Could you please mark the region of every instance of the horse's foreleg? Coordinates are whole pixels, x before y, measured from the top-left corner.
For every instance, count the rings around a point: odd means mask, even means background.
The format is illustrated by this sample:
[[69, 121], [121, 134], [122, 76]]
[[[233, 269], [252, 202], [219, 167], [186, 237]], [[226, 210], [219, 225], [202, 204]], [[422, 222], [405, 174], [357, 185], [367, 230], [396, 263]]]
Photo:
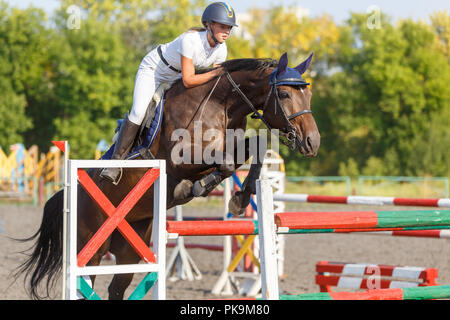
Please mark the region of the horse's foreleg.
[[240, 215], [244, 213], [247, 206], [249, 205], [251, 196], [252, 194], [256, 194], [256, 181], [259, 177], [262, 166], [262, 163], [257, 163], [251, 165], [249, 173], [244, 182], [241, 191], [237, 191], [232, 197], [229, 202], [229, 212], [235, 216]]
[[[246, 160], [250, 158], [253, 154], [253, 158], [248, 175], [244, 181], [241, 190], [236, 192], [230, 200], [229, 203], [229, 212], [236, 216], [237, 215], [242, 215], [250, 202], [251, 194], [256, 194], [256, 180], [259, 178], [264, 159], [265, 149], [259, 150], [260, 146], [259, 137], [254, 137], [250, 138], [246, 138], [245, 143], [245, 150]], [[252, 150], [250, 146], [257, 146], [256, 150]]]
[[181, 180], [175, 178], [169, 174], [167, 176], [167, 210], [175, 206], [184, 204], [192, 200], [194, 196], [192, 191], [193, 187], [192, 181], [185, 179]]

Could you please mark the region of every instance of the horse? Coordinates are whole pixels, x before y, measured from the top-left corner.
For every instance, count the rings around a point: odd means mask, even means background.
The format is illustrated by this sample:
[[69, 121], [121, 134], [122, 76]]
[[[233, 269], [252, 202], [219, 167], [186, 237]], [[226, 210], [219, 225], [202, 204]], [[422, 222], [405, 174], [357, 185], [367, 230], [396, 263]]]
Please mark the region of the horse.
[[[233, 195], [229, 203], [229, 211], [236, 216], [242, 214], [249, 203], [251, 194], [256, 194], [256, 183], [262, 166], [263, 156], [253, 155], [251, 149], [252, 137], [226, 139], [227, 130], [246, 130], [248, 115], [261, 120], [269, 130], [278, 130], [283, 143], [288, 144], [292, 150], [296, 149], [305, 157], [316, 157], [320, 143], [320, 135], [312, 113], [310, 103], [312, 94], [307, 82], [301, 76], [309, 66], [312, 56], [293, 69], [287, 67], [287, 54], [278, 59], [235, 59], [221, 63], [222, 74], [203, 85], [187, 89], [179, 79], [166, 93], [162, 124], [155, 141], [149, 151], [156, 159], [166, 159], [167, 185], [167, 209], [186, 203], [198, 196], [206, 196], [223, 180], [229, 177], [252, 156], [253, 160], [247, 177], [244, 182], [241, 190]], [[16, 276], [24, 274], [28, 293], [32, 299], [49, 298], [62, 265], [63, 190], [59, 190], [45, 203], [40, 227], [34, 235], [23, 241], [34, 241], [27, 258], [19, 267]], [[77, 246], [80, 251], [106, 219], [105, 215], [84, 190], [78, 185], [78, 225]], [[101, 169], [91, 169], [86, 172], [116, 207], [142, 176], [147, 169], [125, 169], [117, 186], [99, 176]], [[153, 217], [153, 187], [151, 187], [126, 216], [126, 220], [146, 243], [150, 243]], [[99, 265], [102, 258], [108, 251], [115, 255], [117, 264], [137, 264], [141, 259], [116, 229], [89, 262], [89, 266]], [[224, 160], [211, 163], [206, 161], [177, 161], [197, 148], [203, 152], [212, 145], [210, 141], [194, 141], [195, 131], [202, 124], [201, 134], [211, 129], [216, 133], [215, 146], [212, 151], [213, 158]], [[109, 299], [123, 299], [124, 293], [132, 280], [134, 274], [116, 274], [108, 286]], [[173, 134], [178, 129], [183, 129], [190, 136], [185, 139]], [[38, 287], [46, 278], [46, 292], [42, 295]], [[237, 157], [238, 148], [244, 151], [244, 156]], [[227, 152], [227, 146], [233, 142], [232, 152]], [[91, 276], [93, 286], [96, 276]], [[255, 137], [259, 142], [261, 137]]]

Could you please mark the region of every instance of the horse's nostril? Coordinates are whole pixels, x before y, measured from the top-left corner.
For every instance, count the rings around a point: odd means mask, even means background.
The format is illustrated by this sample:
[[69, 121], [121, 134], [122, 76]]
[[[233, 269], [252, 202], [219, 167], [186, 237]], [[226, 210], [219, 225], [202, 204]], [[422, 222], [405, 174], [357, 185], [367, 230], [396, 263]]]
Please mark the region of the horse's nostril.
[[312, 151], [313, 150], [312, 139], [308, 136], [306, 139], [306, 144], [308, 151]]

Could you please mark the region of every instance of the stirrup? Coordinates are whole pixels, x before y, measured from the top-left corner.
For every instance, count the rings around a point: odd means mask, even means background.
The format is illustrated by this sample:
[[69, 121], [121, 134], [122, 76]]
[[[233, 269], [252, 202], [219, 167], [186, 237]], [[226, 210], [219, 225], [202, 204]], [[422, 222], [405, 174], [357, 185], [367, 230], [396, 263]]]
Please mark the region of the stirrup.
[[107, 180], [113, 184], [113, 185], [117, 186], [119, 183], [122, 177], [123, 173], [123, 169], [121, 168], [112, 168], [115, 169], [119, 169], [119, 173], [120, 172], [116, 180], [111, 179], [108, 175], [103, 175], [104, 170], [109, 169], [113, 169], [111, 168], [103, 168], [101, 172], [100, 173], [100, 177]]

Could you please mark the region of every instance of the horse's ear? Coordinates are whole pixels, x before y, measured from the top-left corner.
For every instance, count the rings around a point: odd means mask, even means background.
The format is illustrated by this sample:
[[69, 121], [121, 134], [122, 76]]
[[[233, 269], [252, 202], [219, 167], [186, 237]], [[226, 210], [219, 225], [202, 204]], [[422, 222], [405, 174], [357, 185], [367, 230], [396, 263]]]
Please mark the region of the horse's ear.
[[312, 54], [303, 62], [294, 68], [295, 69], [301, 74], [305, 73], [305, 72], [308, 68], [310, 64], [314, 53], [310, 53]]
[[285, 72], [287, 67], [288, 63], [287, 53], [285, 52], [280, 58], [278, 65], [277, 72], [276, 76], [278, 76]]

